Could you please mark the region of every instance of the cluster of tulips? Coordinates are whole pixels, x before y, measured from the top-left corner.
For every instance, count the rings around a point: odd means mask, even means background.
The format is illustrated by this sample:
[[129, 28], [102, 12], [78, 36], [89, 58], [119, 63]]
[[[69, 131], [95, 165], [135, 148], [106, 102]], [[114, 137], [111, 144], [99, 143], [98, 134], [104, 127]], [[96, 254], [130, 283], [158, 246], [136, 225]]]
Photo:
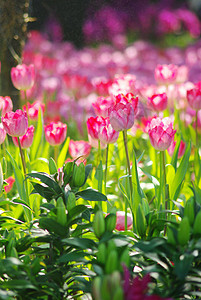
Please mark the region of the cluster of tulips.
[[[152, 238], [156, 234], [162, 235], [169, 240], [178, 241], [180, 247], [186, 246], [190, 237], [190, 226], [194, 226], [195, 237], [201, 233], [197, 227], [196, 214], [199, 215], [199, 204], [193, 212], [193, 221], [180, 222], [181, 218], [175, 217], [175, 204], [182, 191], [180, 203], [191, 202], [187, 197], [195, 187], [197, 198], [201, 191], [200, 155], [199, 151], [201, 122], [201, 84], [193, 72], [196, 68], [193, 59], [200, 60], [198, 51], [200, 47], [199, 43], [186, 50], [185, 57], [189, 59], [189, 66], [183, 64], [184, 53], [171, 48], [174, 57], [168, 64], [168, 49], [165, 57], [161, 56], [162, 63], [154, 64], [153, 58], [158, 52], [149, 45], [143, 42], [129, 46], [124, 54], [106, 46], [101, 49], [85, 49], [78, 52], [69, 44], [53, 45], [38, 33], [33, 33], [24, 50], [24, 62], [11, 70], [11, 79], [16, 89], [20, 90], [20, 108], [13, 112], [13, 104], [10, 96], [0, 97], [1, 118], [0, 133], [0, 142], [3, 156], [7, 158], [13, 169], [6, 168], [4, 159], [2, 159], [4, 186], [3, 200], [7, 199], [7, 193], [15, 192], [19, 193], [21, 202], [24, 206], [24, 218], [22, 211], [18, 211], [18, 218], [22, 217], [23, 221], [31, 221], [40, 216], [40, 212], [45, 208], [49, 214], [47, 220], [61, 221], [58, 216], [62, 211], [65, 221], [61, 225], [65, 227], [68, 219], [72, 217], [70, 209], [75, 212], [77, 206], [82, 214], [86, 206], [89, 211], [94, 209], [95, 221], [100, 216], [97, 222], [93, 224], [93, 233], [100, 244], [109, 249], [108, 232], [115, 235], [119, 231], [126, 231], [135, 240]], [[124, 289], [120, 288], [121, 299], [134, 299], [133, 294], [137, 293], [136, 285], [141, 286], [138, 299], [163, 299], [158, 296], [146, 294], [150, 280], [148, 274], [141, 281], [137, 276], [133, 281], [129, 279], [128, 270], [117, 262], [118, 267], [124, 274]], [[99, 273], [98, 279], [94, 281], [95, 294], [101, 292], [100, 283], [105, 282], [101, 276], [100, 267], [107, 271], [107, 281], [115, 270], [110, 265], [109, 272], [101, 261], [97, 269]], [[128, 244], [123, 245], [123, 251], [120, 246], [112, 245], [116, 258], [123, 257], [124, 249], [128, 258]], [[101, 201], [93, 198], [94, 204], [90, 204], [91, 195], [88, 189], [78, 192], [84, 186], [98, 190]], [[116, 215], [114, 229], [109, 231], [105, 230], [107, 221], [112, 214]], [[167, 222], [181, 227], [172, 237]], [[151, 57], [149, 63], [142, 64], [143, 55], [148, 50]], [[185, 175], [190, 183], [192, 179], [195, 184], [190, 188], [185, 185]], [[52, 227], [43, 227], [46, 218], [42, 214], [41, 228], [47, 230]], [[32, 177], [34, 189], [32, 193], [28, 180]], [[15, 218], [15, 210], [11, 209], [8, 215]], [[101, 246], [97, 247], [95, 254], [101, 253]], [[176, 57], [181, 59], [179, 65], [175, 64]], [[70, 242], [61, 235], [62, 242]], [[72, 220], [72, 231], [77, 227]], [[107, 201], [101, 196], [103, 192], [107, 197]], [[197, 55], [191, 57], [196, 48]], [[188, 72], [192, 80], [188, 82]], [[16, 153], [20, 153], [21, 163]], [[129, 58], [131, 67], [128, 71]], [[106, 68], [102, 77], [101, 71]], [[16, 188], [12, 189], [15, 181]], [[20, 166], [23, 171], [21, 177]]]

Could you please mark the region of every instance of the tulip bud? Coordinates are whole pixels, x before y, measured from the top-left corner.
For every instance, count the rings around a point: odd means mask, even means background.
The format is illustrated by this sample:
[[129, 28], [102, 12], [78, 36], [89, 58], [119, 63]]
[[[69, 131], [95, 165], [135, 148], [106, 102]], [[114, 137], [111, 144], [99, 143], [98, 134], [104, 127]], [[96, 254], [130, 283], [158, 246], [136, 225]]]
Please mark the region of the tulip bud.
[[105, 231], [105, 219], [104, 219], [102, 211], [98, 210], [100, 211], [97, 211], [94, 218], [93, 225], [94, 232], [96, 236], [96, 237], [100, 239], [103, 234]]
[[100, 264], [105, 264], [107, 255], [107, 251], [105, 243], [100, 243], [98, 247], [97, 258], [98, 262], [102, 263]]
[[101, 277], [98, 276], [97, 278], [96, 276], [92, 283], [92, 295], [94, 300], [102, 300], [101, 294], [102, 286], [102, 282]]
[[118, 254], [116, 250], [117, 249], [110, 251], [108, 254], [108, 255], [105, 266], [105, 272], [108, 274], [110, 274], [118, 269], [119, 264], [118, 259]]
[[76, 187], [80, 187], [84, 184], [85, 178], [85, 167], [83, 163], [82, 164], [81, 162], [79, 166], [75, 164], [74, 165], [72, 179], [72, 185]]
[[66, 226], [67, 221], [67, 217], [66, 210], [62, 197], [59, 197], [57, 200], [57, 222], [63, 226]]

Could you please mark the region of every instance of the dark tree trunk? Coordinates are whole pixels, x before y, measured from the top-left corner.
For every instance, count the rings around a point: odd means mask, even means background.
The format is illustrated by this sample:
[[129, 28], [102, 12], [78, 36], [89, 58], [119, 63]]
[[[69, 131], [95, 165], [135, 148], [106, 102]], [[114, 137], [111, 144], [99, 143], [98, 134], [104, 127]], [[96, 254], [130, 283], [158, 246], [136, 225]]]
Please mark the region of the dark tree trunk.
[[0, 49], [1, 73], [1, 85], [0, 96], [10, 96], [13, 101], [14, 108], [17, 108], [19, 101], [19, 93], [13, 86], [11, 81], [10, 74], [11, 68], [22, 62], [21, 59], [22, 51], [26, 36], [26, 21], [28, 21], [28, 0], [0, 0]]

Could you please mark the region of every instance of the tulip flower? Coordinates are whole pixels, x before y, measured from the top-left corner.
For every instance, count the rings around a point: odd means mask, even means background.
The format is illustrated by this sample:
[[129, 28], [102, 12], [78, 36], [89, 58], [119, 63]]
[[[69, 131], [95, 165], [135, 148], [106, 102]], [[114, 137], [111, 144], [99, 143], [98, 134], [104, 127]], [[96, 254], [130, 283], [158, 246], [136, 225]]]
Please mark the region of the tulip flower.
[[166, 109], [168, 104], [167, 97], [166, 93], [161, 93], [163, 94], [155, 94], [148, 98], [148, 103], [152, 109], [158, 112], [162, 111]]
[[175, 83], [175, 82], [177, 78], [178, 72], [178, 67], [176, 65], [170, 64], [168, 65], [158, 65], [155, 70], [155, 78], [158, 83], [163, 84], [168, 84]]
[[18, 137], [22, 136], [27, 132], [28, 126], [28, 122], [27, 113], [19, 109], [15, 112], [11, 111], [6, 113], [5, 116], [2, 117], [2, 120], [3, 126], [6, 131], [10, 136], [14, 137]]
[[10, 192], [12, 188], [15, 181], [15, 179], [11, 176], [9, 177], [6, 179], [5, 178], [5, 182], [9, 185], [4, 186], [5, 191], [6, 193]]
[[44, 131], [45, 129], [45, 136], [48, 143], [53, 146], [57, 146], [63, 143], [66, 137], [67, 131], [67, 125], [62, 123], [63, 122], [51, 122], [51, 123], [46, 126], [45, 125]]
[[102, 143], [108, 144], [115, 143], [117, 141], [119, 134], [119, 132], [115, 131], [112, 126], [110, 122], [109, 118], [105, 118], [104, 123], [100, 125], [99, 138]]
[[109, 110], [109, 114], [110, 122], [114, 130], [118, 131], [122, 131], [130, 129], [133, 126], [134, 122], [134, 109], [132, 105], [124, 95], [122, 94], [123, 95], [118, 95], [116, 98], [116, 102]]
[[21, 64], [23, 65], [17, 65], [17, 66], [12, 68], [11, 71], [11, 78], [12, 82], [16, 89], [25, 91], [33, 87], [35, 76], [35, 69], [33, 64], [29, 65]]
[[88, 118], [87, 123], [87, 127], [88, 133], [91, 137], [93, 139], [98, 140], [99, 138], [100, 126], [104, 124], [105, 122], [103, 117], [99, 116], [95, 117], [92, 117]]
[[81, 156], [86, 158], [90, 153], [91, 149], [91, 145], [87, 142], [82, 140], [78, 141], [76, 141], [70, 140], [69, 147], [69, 152], [72, 158], [76, 159], [77, 158]]
[[[20, 142], [22, 149], [24, 149], [28, 148], [32, 145], [33, 141], [34, 133], [34, 129], [35, 129], [33, 125], [32, 124], [29, 128], [28, 126], [27, 133], [26, 131], [25, 135], [19, 137]], [[18, 139], [16, 137], [12, 137], [13, 141], [15, 145], [15, 146], [19, 147]]]
[[6, 132], [4, 128], [2, 123], [0, 123], [0, 144], [4, 144], [3, 143], [6, 137]]
[[0, 110], [2, 110], [2, 116], [4, 116], [7, 112], [12, 111], [13, 107], [13, 104], [11, 98], [9, 96], [5, 96], [5, 97], [0, 96]]
[[148, 132], [151, 143], [153, 147], [157, 150], [163, 151], [167, 149], [171, 144], [174, 138], [175, 130], [173, 130], [173, 124], [172, 120], [168, 117], [167, 117], [163, 119], [156, 117], [154, 117], [151, 121], [150, 123]]
[[116, 214], [116, 224], [115, 229], [119, 231], [124, 231], [132, 228], [133, 221], [132, 214], [128, 213], [127, 214], [127, 229], [124, 228], [126, 228], [125, 225], [125, 212], [123, 211], [117, 211]]

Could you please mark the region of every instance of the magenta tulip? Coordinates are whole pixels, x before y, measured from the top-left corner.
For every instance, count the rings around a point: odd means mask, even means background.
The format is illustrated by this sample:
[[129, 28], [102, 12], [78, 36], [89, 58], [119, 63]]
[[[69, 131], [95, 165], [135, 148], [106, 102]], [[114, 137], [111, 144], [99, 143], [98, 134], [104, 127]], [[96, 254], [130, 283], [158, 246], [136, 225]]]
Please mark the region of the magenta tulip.
[[50, 145], [55, 146], [59, 145], [63, 143], [66, 137], [67, 131], [67, 125], [62, 123], [63, 122], [51, 122], [49, 125], [45, 126], [44, 131], [45, 129], [45, 136], [47, 141]]
[[118, 131], [122, 131], [130, 129], [133, 126], [134, 122], [134, 109], [132, 105], [124, 95], [123, 94], [121, 98], [119, 95], [116, 98], [116, 104], [113, 105], [109, 110], [109, 116], [110, 122], [114, 130]]
[[0, 143], [1, 145], [4, 141], [6, 136], [6, 132], [4, 128], [2, 123], [0, 123]]
[[168, 104], [167, 97], [166, 93], [161, 93], [163, 94], [155, 94], [148, 98], [148, 102], [150, 106], [153, 110], [158, 112], [161, 111], [162, 111], [166, 109]]
[[168, 65], [158, 65], [155, 70], [155, 78], [158, 83], [163, 84], [168, 84], [175, 83], [175, 82], [177, 79], [178, 71], [178, 67], [176, 65], [170, 64]]
[[110, 122], [109, 118], [105, 118], [105, 124], [103, 124], [100, 126], [99, 137], [100, 141], [105, 144], [109, 144], [114, 143], [117, 141], [119, 134], [119, 132], [115, 131], [112, 126]]
[[75, 159], [81, 156], [86, 158], [89, 155], [91, 151], [91, 145], [87, 142], [82, 140], [78, 141], [76, 141], [70, 140], [69, 147], [69, 152], [71, 156], [71, 157]]
[[163, 119], [156, 117], [155, 117], [151, 120], [148, 132], [150, 140], [152, 145], [156, 150], [163, 151], [167, 149], [171, 144], [174, 138], [174, 135], [176, 131], [177, 130], [173, 130], [173, 124], [172, 120], [168, 117], [167, 117]]
[[0, 110], [2, 110], [2, 116], [4, 116], [7, 112], [12, 111], [13, 107], [13, 104], [11, 98], [9, 96], [5, 96], [5, 97], [0, 96]]
[[2, 116], [2, 120], [3, 126], [6, 131], [10, 136], [14, 137], [18, 137], [22, 136], [27, 132], [28, 126], [28, 122], [27, 113], [19, 109], [15, 111], [17, 112], [10, 111], [12, 112], [7, 112], [3, 118]]

